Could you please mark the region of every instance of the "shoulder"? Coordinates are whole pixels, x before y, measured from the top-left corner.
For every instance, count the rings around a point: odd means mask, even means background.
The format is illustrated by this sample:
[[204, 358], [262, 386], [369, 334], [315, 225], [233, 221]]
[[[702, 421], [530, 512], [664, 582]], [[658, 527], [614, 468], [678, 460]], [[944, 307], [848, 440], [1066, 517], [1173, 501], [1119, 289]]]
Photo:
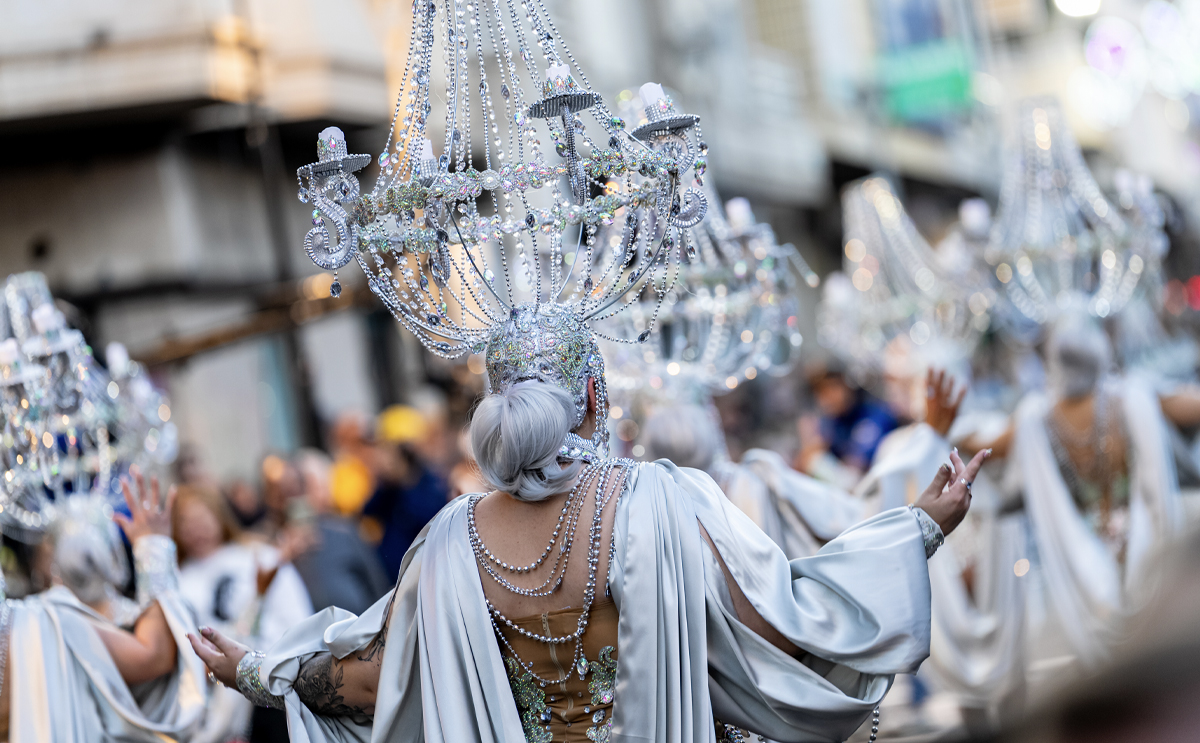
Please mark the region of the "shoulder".
[[669, 460], [662, 459], [652, 462], [634, 463], [629, 472], [629, 483], [626, 495], [638, 498], [653, 497], [672, 500], [709, 501], [721, 495], [722, 491], [711, 475], [699, 469], [679, 467]]

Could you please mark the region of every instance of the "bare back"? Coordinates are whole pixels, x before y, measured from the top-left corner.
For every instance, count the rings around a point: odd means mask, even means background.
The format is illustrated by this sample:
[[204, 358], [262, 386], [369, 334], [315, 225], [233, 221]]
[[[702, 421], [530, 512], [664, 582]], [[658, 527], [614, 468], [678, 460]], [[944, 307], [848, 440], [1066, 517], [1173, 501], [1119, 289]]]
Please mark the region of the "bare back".
[[[597, 484], [593, 482], [584, 492], [572, 533], [567, 535], [567, 518], [556, 542], [541, 565], [523, 575], [503, 574], [521, 588], [536, 588], [553, 575], [555, 560], [561, 556], [567, 562], [558, 590], [544, 596], [518, 595], [502, 587], [480, 567], [479, 572], [485, 596], [500, 612], [512, 618], [581, 607], [589, 575], [588, 564], [589, 536], [595, 513]], [[492, 492], [478, 501], [475, 508], [475, 520], [481, 540], [496, 558], [510, 565], [529, 565], [535, 562], [546, 548], [567, 502], [568, 492], [537, 502], [523, 502], [504, 492]], [[624, 489], [627, 472], [623, 466], [612, 467], [601, 497], [607, 499], [602, 515], [596, 576], [596, 599], [604, 597], [609, 564], [608, 559], [618, 495]], [[572, 547], [567, 554], [559, 553], [563, 540], [573, 536]]]

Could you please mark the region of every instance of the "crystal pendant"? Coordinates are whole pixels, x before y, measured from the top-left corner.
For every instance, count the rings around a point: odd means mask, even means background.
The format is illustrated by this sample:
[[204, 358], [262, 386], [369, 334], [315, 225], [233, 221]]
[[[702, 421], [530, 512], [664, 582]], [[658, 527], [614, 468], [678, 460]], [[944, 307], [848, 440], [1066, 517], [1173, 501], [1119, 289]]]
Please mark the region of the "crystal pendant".
[[585, 657], [581, 657], [578, 662], [576, 668], [578, 674], [581, 680], [585, 678], [589, 668], [589, 663]]
[[335, 279], [330, 286], [330, 293], [331, 297], [336, 298], [340, 297], [342, 291], [342, 287], [339, 281]]
[[650, 337], [651, 331], [650, 329], [646, 329], [639, 334], [638, 339], [638, 343], [644, 343]]

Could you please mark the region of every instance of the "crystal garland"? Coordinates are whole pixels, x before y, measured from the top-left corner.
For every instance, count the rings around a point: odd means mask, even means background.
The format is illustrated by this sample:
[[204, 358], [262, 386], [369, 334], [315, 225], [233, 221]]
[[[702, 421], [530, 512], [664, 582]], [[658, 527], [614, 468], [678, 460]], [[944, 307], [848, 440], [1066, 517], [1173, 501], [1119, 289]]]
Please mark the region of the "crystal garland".
[[1158, 264], [1164, 244], [1158, 224], [1130, 224], [1104, 196], [1090, 172], [1055, 100], [1041, 97], [1020, 103], [1005, 162], [997, 217], [984, 255], [998, 289], [1014, 312], [1039, 325], [1049, 323], [1063, 310], [1079, 309], [1101, 318], [1120, 311], [1134, 294], [1147, 268]]
[[990, 323], [989, 298], [972, 279], [971, 271], [959, 272], [939, 259], [939, 255], [918, 232], [886, 178], [876, 175], [848, 184], [842, 195], [845, 240], [843, 273], [828, 277], [818, 313], [819, 342], [860, 371], [877, 371], [885, 350], [898, 344], [941, 363], [967, 358]]
[[[413, 4], [413, 33], [387, 149], [379, 155], [380, 174], [371, 192], [361, 196], [355, 172], [370, 162], [366, 155], [350, 155], [340, 130], [327, 129], [318, 141], [319, 162], [299, 169], [300, 200], [313, 204], [313, 227], [304, 240], [307, 253], [320, 267], [333, 272], [355, 259], [368, 277], [368, 285], [398, 320], [432, 351], [447, 358], [481, 350], [488, 336], [520, 301], [571, 303], [584, 321], [614, 315], [647, 290], [661, 303], [670, 287], [677, 253], [687, 252], [686, 228], [705, 214], [702, 193], [684, 186], [685, 171], [704, 172], [690, 132], [695, 116], [683, 127], [668, 98], [654, 102], [661, 115], [647, 124], [650, 130], [629, 132], [593, 90], [558, 33], [541, 0], [424, 0]], [[595, 238], [602, 227], [623, 222], [626, 239], [601, 262]], [[648, 133], [671, 139], [671, 146], [655, 149], [644, 141]], [[435, 155], [431, 137], [440, 138], [442, 155]], [[545, 151], [542, 138], [548, 136], [554, 153]], [[636, 336], [642, 342], [650, 336], [649, 326]], [[336, 279], [330, 290], [336, 297], [341, 287]]]

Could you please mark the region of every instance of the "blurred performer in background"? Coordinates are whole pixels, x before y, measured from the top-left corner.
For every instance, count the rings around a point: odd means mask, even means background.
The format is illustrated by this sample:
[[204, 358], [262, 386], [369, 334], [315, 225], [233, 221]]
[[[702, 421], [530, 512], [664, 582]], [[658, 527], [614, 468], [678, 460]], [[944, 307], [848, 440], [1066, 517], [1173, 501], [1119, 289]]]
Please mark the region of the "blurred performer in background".
[[669, 404], [655, 409], [646, 422], [642, 436], [647, 459], [667, 459], [679, 466], [699, 469], [711, 475], [728, 499], [752, 520], [790, 559], [814, 555], [822, 545], [865, 518], [863, 502], [850, 494], [789, 468], [778, 454], [760, 449], [747, 450], [739, 465], [730, 459], [715, 406], [704, 407], [697, 404]]
[[1049, 394], [1031, 393], [1019, 405], [1010, 428], [992, 442], [969, 442], [995, 447], [997, 455], [1008, 455], [1008, 480], [1022, 492], [1036, 547], [1036, 568], [1044, 589], [1048, 615], [1038, 634], [1065, 638], [1074, 659], [1089, 666], [1107, 658], [1126, 618], [1140, 605], [1154, 582], [1148, 569], [1155, 554], [1181, 530], [1182, 522], [1178, 483], [1164, 415], [1185, 419], [1192, 402], [1185, 397], [1158, 396], [1142, 377], [1109, 377], [1113, 351], [1101, 326], [1088, 316], [1067, 315], [1057, 323], [1048, 342], [1047, 357], [1051, 387]]
[[663, 461], [645, 464], [605, 458], [607, 403], [602, 360], [590, 331], [567, 306], [518, 304], [486, 345], [489, 392], [471, 420], [472, 450], [494, 492], [460, 498], [442, 510], [409, 550], [395, 591], [359, 617], [334, 609], [317, 614], [263, 655], [208, 629], [191, 642], [218, 678], [263, 705], [286, 709], [295, 740], [602, 740], [635, 737], [659, 742], [724, 739], [738, 726], [778, 740], [844, 740], [869, 716], [898, 672], [913, 671], [928, 653], [929, 594], [926, 560], [967, 512], [970, 484], [986, 456], [944, 466], [913, 507], [890, 510], [849, 529], [812, 557], [791, 561], [725, 497], [707, 475]]
[[0, 609], [0, 668], [5, 674], [0, 684], [0, 737], [15, 743], [82, 743], [120, 740], [156, 743], [165, 739], [188, 740], [204, 715], [207, 696], [203, 665], [187, 647], [185, 636], [196, 620], [179, 591], [174, 545], [169, 536], [174, 492], [161, 500], [157, 480], [147, 489], [139, 474], [136, 487], [124, 483], [130, 517], [116, 516], [134, 548], [137, 603], [117, 593], [126, 580], [125, 552], [105, 501], [89, 496], [72, 496], [57, 509], [49, 539], [53, 588], [21, 600], [4, 599]]
[[[1005, 499], [986, 465], [974, 482], [972, 510], [929, 563], [932, 598], [932, 624], [930, 661], [922, 667], [916, 681], [951, 695], [968, 729], [990, 728], [1003, 716], [1019, 710], [1024, 692], [1025, 594], [1014, 566], [1026, 554], [1024, 522]], [[889, 384], [898, 391], [911, 387], [924, 393], [909, 412], [917, 422], [896, 429], [881, 441], [874, 466], [855, 491], [870, 503], [869, 514], [900, 506], [916, 499], [920, 483], [937, 471], [952, 450], [951, 442], [965, 435], [957, 415], [967, 389], [955, 390], [955, 380], [942, 371], [926, 370], [910, 350], [906, 362], [891, 365]], [[916, 728], [929, 723], [916, 713], [905, 724]], [[902, 393], [893, 395], [897, 400], [919, 396]], [[920, 696], [915, 687], [910, 700], [916, 702]], [[891, 721], [899, 716], [885, 715]]]

